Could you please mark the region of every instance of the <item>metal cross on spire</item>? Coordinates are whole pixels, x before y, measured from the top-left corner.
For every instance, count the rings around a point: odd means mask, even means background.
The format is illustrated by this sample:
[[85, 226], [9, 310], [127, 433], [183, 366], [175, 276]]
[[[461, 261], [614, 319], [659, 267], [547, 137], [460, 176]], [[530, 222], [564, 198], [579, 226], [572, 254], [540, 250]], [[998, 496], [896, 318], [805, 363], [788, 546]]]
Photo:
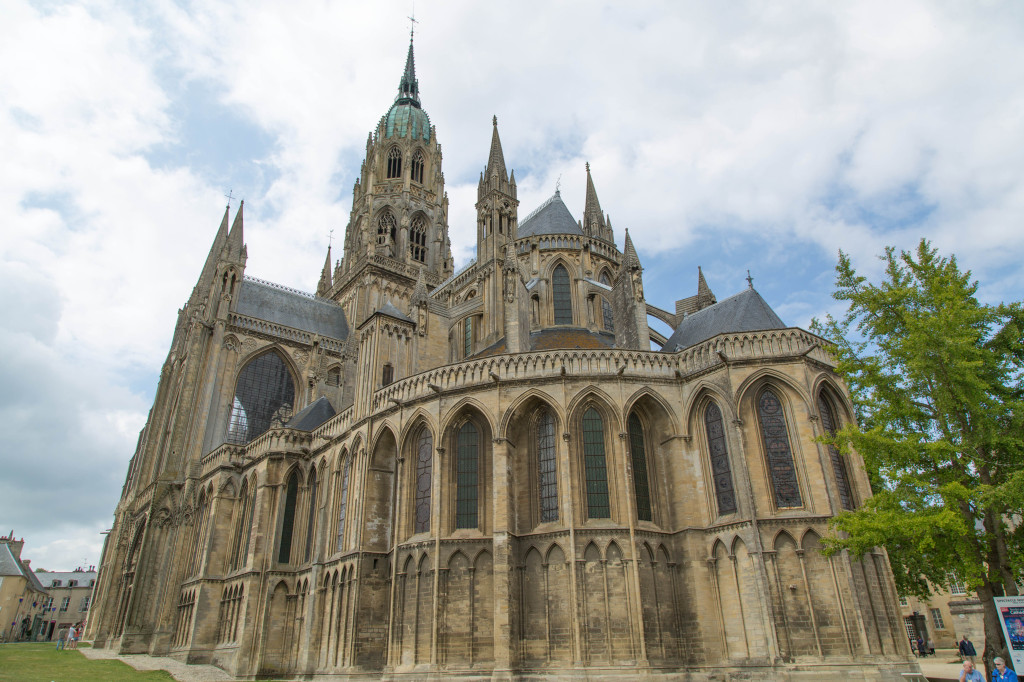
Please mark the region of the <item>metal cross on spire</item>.
[[747, 277], [746, 279], [748, 283], [748, 288], [753, 289], [752, 283], [753, 279], [751, 275], [749, 268], [747, 271]]
[[228, 204], [227, 205], [229, 209], [230, 207], [230, 203], [233, 198], [233, 191], [230, 187], [228, 193], [224, 195], [228, 200]]
[[414, 4], [413, 5], [413, 10], [411, 15], [407, 17], [411, 21], [410, 28], [410, 38], [412, 39], [414, 36], [414, 32], [415, 24], [420, 22], [415, 19], [415, 15]]
[[329, 249], [331, 248], [333, 240], [333, 236], [334, 228], [332, 227], [329, 233]]

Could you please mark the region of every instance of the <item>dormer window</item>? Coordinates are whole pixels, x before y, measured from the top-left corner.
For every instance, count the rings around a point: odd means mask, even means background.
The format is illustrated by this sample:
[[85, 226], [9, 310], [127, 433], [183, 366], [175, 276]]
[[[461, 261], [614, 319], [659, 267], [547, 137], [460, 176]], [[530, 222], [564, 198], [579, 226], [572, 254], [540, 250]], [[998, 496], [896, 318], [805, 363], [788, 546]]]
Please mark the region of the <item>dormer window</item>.
[[51, 587], [61, 587], [63, 581], [59, 580], [53, 580], [51, 584]]
[[401, 152], [397, 147], [393, 147], [389, 152], [387, 158], [387, 173], [386, 177], [389, 179], [401, 177], [402, 169], [402, 156]]

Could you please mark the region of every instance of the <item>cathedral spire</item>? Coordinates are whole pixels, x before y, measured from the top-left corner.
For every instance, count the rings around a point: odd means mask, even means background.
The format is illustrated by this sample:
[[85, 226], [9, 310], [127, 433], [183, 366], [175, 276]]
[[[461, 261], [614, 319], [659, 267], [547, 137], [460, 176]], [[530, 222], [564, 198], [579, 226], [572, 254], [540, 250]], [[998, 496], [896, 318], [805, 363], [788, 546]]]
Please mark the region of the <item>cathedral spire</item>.
[[717, 302], [716, 297], [710, 289], [705, 279], [700, 266], [698, 266], [698, 281], [696, 305], [697, 311], [705, 308]]
[[227, 237], [227, 250], [230, 257], [238, 258], [241, 257], [244, 246], [243, 225], [243, 217], [244, 199], [240, 203], [230, 231]]
[[587, 181], [585, 205], [584, 216], [584, 225], [589, 226], [595, 223], [599, 225], [603, 225], [604, 219], [592, 177], [589, 162], [586, 165]]
[[492, 138], [487, 166], [484, 173], [485, 177], [489, 177], [495, 173], [500, 180], [507, 180], [506, 168], [500, 139], [497, 126], [497, 118], [495, 114], [492, 120], [493, 124]]
[[331, 252], [331, 248], [329, 244], [325, 261], [316, 292], [316, 296], [323, 296], [331, 289], [332, 285]]
[[631, 238], [627, 228], [625, 235], [625, 242], [623, 252], [623, 257], [622, 262], [624, 270], [632, 268], [642, 269], [639, 259]]
[[405, 69], [399, 85], [398, 94], [395, 101], [397, 103], [409, 103], [417, 107], [420, 106], [418, 85], [418, 81], [415, 74], [413, 39], [411, 34]]

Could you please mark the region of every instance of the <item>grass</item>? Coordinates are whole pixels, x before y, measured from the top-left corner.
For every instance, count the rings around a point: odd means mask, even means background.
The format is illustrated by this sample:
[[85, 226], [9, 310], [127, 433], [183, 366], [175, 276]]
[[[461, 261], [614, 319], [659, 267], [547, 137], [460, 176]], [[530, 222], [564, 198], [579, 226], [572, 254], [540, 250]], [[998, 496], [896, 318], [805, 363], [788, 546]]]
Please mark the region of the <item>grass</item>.
[[166, 671], [137, 671], [121, 661], [111, 660], [89, 660], [79, 651], [57, 651], [54, 643], [7, 643], [0, 645], [0, 681], [9, 682], [173, 682], [174, 678]]

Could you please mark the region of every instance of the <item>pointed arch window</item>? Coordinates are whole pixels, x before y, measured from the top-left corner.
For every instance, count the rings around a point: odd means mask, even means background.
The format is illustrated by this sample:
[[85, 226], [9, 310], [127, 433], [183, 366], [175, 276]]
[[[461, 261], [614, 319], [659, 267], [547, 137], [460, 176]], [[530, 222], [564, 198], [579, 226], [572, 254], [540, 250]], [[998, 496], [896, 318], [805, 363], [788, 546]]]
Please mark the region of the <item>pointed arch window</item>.
[[278, 563], [289, 563], [291, 558], [291, 550], [294, 526], [295, 513], [298, 491], [298, 472], [293, 470], [287, 480], [284, 502], [284, 508], [282, 528], [280, 537]]
[[[854, 510], [854, 499], [844, 459], [836, 446], [829, 443], [828, 450], [837, 485], [841, 507], [845, 510]], [[818, 408], [823, 428], [827, 434], [834, 437], [838, 428], [838, 421], [830, 400], [821, 392], [818, 397]]]
[[281, 424], [291, 417], [295, 396], [294, 382], [285, 363], [276, 351], [270, 351], [250, 361], [239, 374], [228, 429], [227, 440], [232, 443], [245, 444], [266, 431], [273, 425]]
[[782, 403], [774, 391], [768, 388], [761, 392], [758, 402], [758, 410], [769, 468], [769, 473], [775, 499], [775, 503], [778, 508], [802, 507], [801, 493], [799, 489], [787, 425]]
[[396, 178], [400, 178], [402, 173], [402, 154], [398, 147], [392, 147], [388, 153], [387, 160], [387, 173], [386, 177], [389, 179]]
[[189, 577], [198, 575], [201, 567], [206, 537], [209, 514], [210, 501], [205, 491], [200, 493], [196, 514], [193, 519], [192, 548], [189, 569]]
[[422, 184], [423, 180], [424, 164], [424, 158], [421, 151], [417, 151], [412, 159], [410, 169], [410, 176], [412, 181]]
[[705, 408], [704, 419], [716, 499], [719, 515], [737, 512], [736, 500], [727, 448], [725, 433], [721, 410], [713, 401]]
[[583, 434], [584, 464], [586, 487], [587, 513], [588, 518], [610, 518], [610, 503], [607, 476], [603, 421], [597, 410], [591, 407], [587, 409], [582, 418]]
[[466, 358], [472, 354], [473, 330], [473, 317], [466, 317], [464, 324], [464, 330], [463, 357]]
[[430, 531], [432, 470], [432, 453], [433, 447], [432, 434], [425, 425], [421, 430], [417, 445], [417, 460], [415, 510], [414, 533]]
[[570, 280], [568, 272], [564, 266], [558, 265], [552, 273], [552, 283], [554, 318], [554, 323], [560, 325], [573, 323], [573, 317], [571, 297]]
[[643, 425], [635, 412], [630, 414], [628, 425], [633, 476], [634, 491], [638, 520], [652, 521], [652, 510]]
[[308, 500], [306, 538], [306, 544], [304, 554], [304, 562], [309, 562], [311, 558], [314, 541], [315, 526], [317, 506], [318, 481], [315, 469], [311, 469], [308, 481]]
[[344, 547], [344, 540], [347, 502], [351, 459], [346, 457], [343, 469], [340, 492], [339, 492], [338, 515], [337, 538], [337, 551], [341, 551]]
[[377, 245], [385, 245], [395, 242], [397, 222], [393, 214], [389, 211], [385, 211], [380, 217], [378, 222], [377, 237]]
[[471, 422], [467, 421], [459, 430], [457, 436], [456, 491], [456, 528], [476, 528], [478, 524], [478, 486], [479, 464], [479, 432], [476, 426]]
[[548, 409], [542, 408], [537, 419], [536, 427], [540, 521], [545, 522], [557, 521], [559, 517], [558, 508], [557, 476], [555, 442], [554, 417]]
[[242, 483], [237, 503], [238, 507], [238, 514], [233, 543], [230, 569], [235, 570], [246, 564], [251, 529], [253, 508], [255, 500], [255, 486], [250, 493], [248, 480]]
[[417, 215], [413, 220], [410, 232], [409, 240], [410, 256], [415, 262], [425, 263], [427, 254], [427, 223], [425, 217], [421, 215]]
[[[603, 323], [604, 330], [614, 333], [614, 313], [612, 305], [606, 296], [601, 296]], [[601, 273], [599, 282], [610, 287], [610, 280], [606, 271]]]

